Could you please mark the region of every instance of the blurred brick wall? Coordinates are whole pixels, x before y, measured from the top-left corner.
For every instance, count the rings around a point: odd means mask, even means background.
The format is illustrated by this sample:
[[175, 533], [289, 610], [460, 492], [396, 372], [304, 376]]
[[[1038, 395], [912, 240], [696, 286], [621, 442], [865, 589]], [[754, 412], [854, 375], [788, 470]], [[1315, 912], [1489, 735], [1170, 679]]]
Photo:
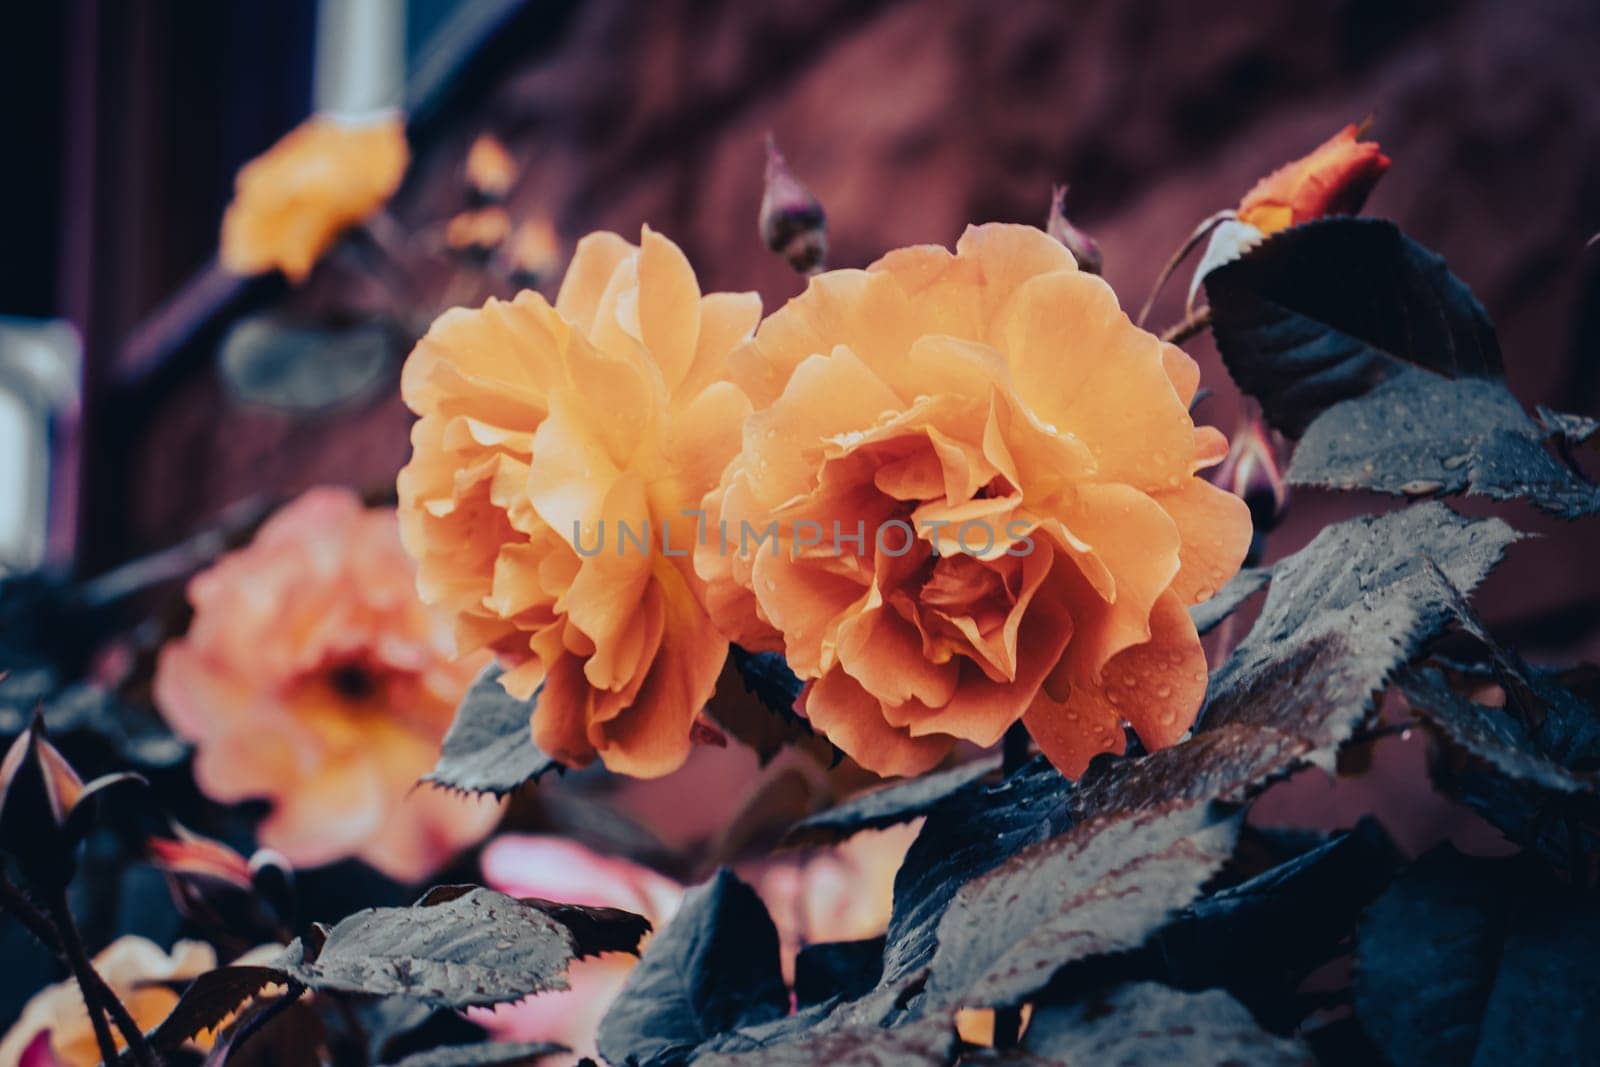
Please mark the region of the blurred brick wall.
[[[1107, 275], [1129, 306], [1141, 302], [1160, 264], [1199, 218], [1234, 202], [1257, 176], [1368, 113], [1395, 166], [1369, 205], [1442, 253], [1473, 286], [1500, 326], [1514, 386], [1524, 399], [1594, 413], [1600, 401], [1600, 253], [1583, 249], [1600, 220], [1600, 4], [1585, 0], [1430, 3], [1353, 0], [1215, 3], [1011, 0], [729, 2], [590, 0], [552, 56], [516, 68], [424, 145], [396, 212], [417, 226], [446, 217], [460, 205], [459, 164], [474, 134], [495, 129], [528, 166], [515, 204], [552, 213], [568, 242], [597, 226], [633, 235], [645, 221], [683, 244], [707, 288], [758, 289], [772, 308], [799, 290], [799, 283], [755, 238], [764, 131], [774, 130], [793, 167], [827, 204], [836, 265], [862, 265], [897, 244], [953, 241], [967, 221], [1041, 221], [1053, 181], [1071, 182], [1070, 211], [1105, 248]], [[406, 457], [408, 416], [393, 397], [322, 424], [227, 410], [214, 383], [202, 376], [170, 397], [138, 455], [132, 544], [158, 546], [250, 491], [292, 491], [323, 481], [384, 484]], [[1485, 590], [1490, 615], [1550, 650], [1598, 652], [1592, 636], [1600, 576], [1586, 555], [1587, 533], [1516, 510], [1512, 521], [1551, 535], [1539, 551], [1518, 553]], [[1302, 493], [1277, 546], [1286, 550], [1359, 503]], [[1191, 345], [1218, 394], [1203, 414], [1231, 430], [1238, 403], [1207, 341]], [[1156, 310], [1158, 325], [1177, 317], [1182, 284]], [[1536, 611], [1567, 611], [1541, 632], [1524, 625]]]

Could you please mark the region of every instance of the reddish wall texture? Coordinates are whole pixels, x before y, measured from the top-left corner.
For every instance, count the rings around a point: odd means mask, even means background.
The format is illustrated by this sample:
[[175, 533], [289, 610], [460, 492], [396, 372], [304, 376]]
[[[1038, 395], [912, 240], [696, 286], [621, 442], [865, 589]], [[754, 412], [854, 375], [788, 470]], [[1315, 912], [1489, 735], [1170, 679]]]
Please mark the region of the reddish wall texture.
[[[1429, 3], [1346, 0], [1212, 4], [1114, 0], [954, 0], [742, 2], [590, 0], [548, 54], [523, 60], [425, 140], [395, 212], [412, 227], [443, 219], [461, 205], [460, 168], [467, 144], [484, 128], [500, 133], [527, 168], [513, 198], [519, 212], [551, 212], [567, 243], [594, 227], [634, 234], [645, 221], [683, 244], [707, 288], [759, 289], [770, 308], [797, 292], [800, 282], [756, 240], [764, 131], [774, 131], [795, 170], [823, 200], [830, 215], [834, 265], [862, 265], [897, 244], [952, 241], [968, 221], [1042, 221], [1052, 182], [1070, 181], [1069, 212], [1102, 243], [1109, 278], [1129, 306], [1141, 302], [1163, 260], [1200, 217], [1232, 203], [1261, 174], [1365, 115], [1396, 164], [1368, 205], [1445, 255], [1498, 321], [1514, 387], [1525, 400], [1594, 413], [1600, 401], [1600, 251], [1583, 247], [1600, 225], [1600, 6], [1584, 0]], [[210, 377], [200, 376], [171, 395], [138, 452], [131, 520], [134, 545], [160, 545], [252, 491], [294, 491], [320, 481], [384, 484], [406, 457], [407, 415], [393, 396], [323, 423], [227, 409]], [[1538, 551], [1516, 554], [1484, 592], [1489, 616], [1546, 651], [1593, 653], [1600, 582], [1584, 532], [1517, 510], [1512, 521], [1551, 535]], [[1301, 493], [1277, 549], [1301, 544], [1328, 518], [1371, 503]], [[1238, 402], [1208, 341], [1191, 344], [1217, 396], [1203, 414], [1231, 430]], [[1158, 325], [1178, 317], [1181, 284], [1157, 308]], [[347, 283], [325, 271], [312, 286], [334, 291]], [[1566, 612], [1540, 628], [1528, 620], [1548, 611]]]

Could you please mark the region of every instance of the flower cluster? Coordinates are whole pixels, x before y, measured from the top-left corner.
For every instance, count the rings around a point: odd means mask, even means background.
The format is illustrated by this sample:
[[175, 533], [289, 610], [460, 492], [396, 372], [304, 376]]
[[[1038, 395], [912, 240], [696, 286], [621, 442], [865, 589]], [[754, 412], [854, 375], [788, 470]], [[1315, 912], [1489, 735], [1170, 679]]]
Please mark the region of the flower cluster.
[[936, 765], [959, 739], [989, 746], [1020, 718], [1057, 767], [1076, 776], [1096, 753], [1123, 750], [1125, 723], [1151, 748], [1171, 745], [1188, 730], [1205, 691], [1205, 659], [1187, 612], [1235, 573], [1250, 542], [1250, 519], [1241, 501], [1196, 476], [1227, 453], [1225, 438], [1189, 418], [1199, 372], [1192, 359], [1131, 323], [1102, 279], [1081, 270], [1061, 242], [1030, 226], [972, 227], [953, 252], [930, 245], [897, 250], [867, 269], [817, 274], [804, 294], [762, 322], [754, 295], [701, 294], [693, 270], [673, 243], [646, 228], [639, 247], [606, 233], [582, 241], [555, 305], [533, 293], [442, 316], [407, 361], [403, 395], [420, 417], [399, 486], [405, 544], [418, 559], [422, 597], [452, 613], [463, 649], [492, 649], [507, 666], [505, 687], [525, 698], [542, 686], [531, 726], [538, 746], [570, 765], [600, 757], [612, 771], [658, 776], [686, 759], [694, 718], [709, 696], [729, 643], [781, 652], [807, 685], [799, 707], [814, 727], [863, 766], [883, 774], [914, 774]]

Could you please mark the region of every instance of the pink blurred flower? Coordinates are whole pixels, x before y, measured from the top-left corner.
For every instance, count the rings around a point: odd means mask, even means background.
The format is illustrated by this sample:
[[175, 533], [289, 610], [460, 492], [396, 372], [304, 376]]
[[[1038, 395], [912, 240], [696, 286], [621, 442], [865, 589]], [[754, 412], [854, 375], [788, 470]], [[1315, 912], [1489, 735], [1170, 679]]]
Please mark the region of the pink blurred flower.
[[354, 855], [402, 881], [419, 879], [486, 832], [498, 817], [499, 805], [414, 786], [431, 765], [460, 698], [484, 660], [455, 661], [449, 629], [416, 598], [414, 567], [401, 547], [393, 510], [364, 507], [348, 489], [321, 488], [306, 493], [265, 522], [252, 544], [229, 555], [191, 581], [187, 594], [196, 614], [187, 635], [162, 649], [155, 681], [155, 701], [175, 730], [196, 744], [195, 775], [203, 791], [221, 802], [266, 798], [274, 807], [260, 827], [261, 843], [284, 854], [295, 866], [313, 866]]
[[[882, 933], [888, 923], [894, 874], [915, 832], [914, 826], [858, 835], [836, 848], [742, 865], [739, 873], [760, 893], [778, 928], [786, 975], [792, 978], [794, 952], [805, 945], [822, 941], [862, 939]], [[599, 855], [567, 839], [539, 836], [504, 836], [490, 844], [481, 858], [486, 883], [516, 897], [540, 897], [569, 903], [622, 908], [646, 916], [660, 930], [678, 909], [685, 887], [662, 875], [627, 860]], [[500, 1040], [560, 1042], [573, 1050], [572, 1061], [595, 1054], [595, 1035], [600, 1021], [637, 961], [632, 956], [613, 954], [575, 963], [569, 971], [570, 990], [533, 996], [515, 1004], [471, 1013]]]

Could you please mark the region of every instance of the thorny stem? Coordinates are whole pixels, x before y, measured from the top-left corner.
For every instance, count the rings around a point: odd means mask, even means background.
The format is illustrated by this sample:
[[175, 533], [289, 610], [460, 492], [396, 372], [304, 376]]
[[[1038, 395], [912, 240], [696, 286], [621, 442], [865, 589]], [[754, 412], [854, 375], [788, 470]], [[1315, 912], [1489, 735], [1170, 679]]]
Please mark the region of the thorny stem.
[[1163, 331], [1159, 338], [1164, 342], [1179, 344], [1202, 332], [1211, 325], [1212, 317], [1210, 306], [1206, 306], [1194, 310], [1182, 320]]
[[[77, 981], [86, 1011], [90, 1018], [103, 1063], [114, 1064], [118, 1058], [117, 1047], [106, 1018], [107, 1013], [114, 1014], [113, 1003], [118, 1009], [123, 1006], [96, 972], [85, 948], [75, 922], [70, 913], [64, 891], [51, 907], [52, 924], [58, 936], [62, 955]], [[135, 1062], [154, 1067], [146, 1047], [143, 1054], [134, 1050]], [[136, 1025], [131, 1029], [143, 1045], [143, 1036]], [[133, 1050], [133, 1038], [125, 1027], [123, 1033]]]
[[33, 936], [54, 953], [61, 954], [62, 948], [54, 927], [47, 916], [4, 874], [0, 872], [0, 907], [14, 915]]

